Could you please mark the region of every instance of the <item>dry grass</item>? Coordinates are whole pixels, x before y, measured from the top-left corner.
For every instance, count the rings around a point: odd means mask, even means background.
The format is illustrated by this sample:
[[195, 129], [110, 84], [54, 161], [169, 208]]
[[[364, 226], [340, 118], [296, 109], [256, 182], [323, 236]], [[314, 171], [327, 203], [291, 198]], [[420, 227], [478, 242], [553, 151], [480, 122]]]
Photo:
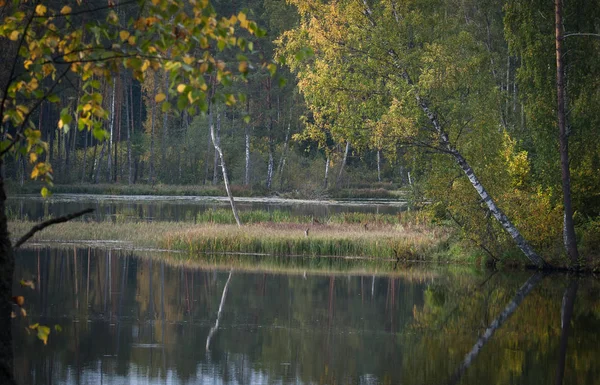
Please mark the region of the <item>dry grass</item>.
[[[130, 243], [135, 247], [151, 247], [190, 252], [194, 254], [230, 252], [295, 256], [348, 256], [390, 258], [404, 260], [427, 260], [446, 241], [449, 235], [447, 229], [413, 225], [391, 225], [385, 224], [366, 226], [359, 224], [344, 224], [310, 225], [295, 223], [260, 223], [248, 225], [239, 228], [235, 225], [206, 223], [194, 225], [189, 223], [173, 222], [100, 223], [68, 222], [50, 227], [35, 235], [32, 241], [121, 241]], [[9, 227], [11, 232], [16, 238], [32, 227], [35, 223], [24, 221], [11, 221]], [[308, 237], [304, 234], [308, 228]]]

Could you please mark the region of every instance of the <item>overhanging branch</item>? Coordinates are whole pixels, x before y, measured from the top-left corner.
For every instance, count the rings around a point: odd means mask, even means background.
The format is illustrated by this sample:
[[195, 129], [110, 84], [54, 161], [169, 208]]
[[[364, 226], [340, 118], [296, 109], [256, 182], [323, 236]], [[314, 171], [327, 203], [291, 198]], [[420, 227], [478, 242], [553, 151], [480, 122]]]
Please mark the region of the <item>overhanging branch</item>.
[[45, 221], [36, 225], [27, 233], [23, 236], [15, 243], [14, 248], [15, 249], [19, 248], [22, 245], [28, 240], [36, 233], [52, 225], [66, 222], [86, 214], [93, 212], [96, 209], [90, 208], [84, 210], [63, 216]]

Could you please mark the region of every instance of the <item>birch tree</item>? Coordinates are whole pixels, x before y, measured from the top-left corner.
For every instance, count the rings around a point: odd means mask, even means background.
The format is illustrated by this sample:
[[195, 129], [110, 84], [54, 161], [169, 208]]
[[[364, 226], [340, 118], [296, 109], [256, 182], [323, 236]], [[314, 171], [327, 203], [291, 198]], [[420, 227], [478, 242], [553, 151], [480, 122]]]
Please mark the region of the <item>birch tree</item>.
[[[441, 2], [432, 7], [423, 5], [419, 2], [396, 4], [392, 2], [378, 3], [343, 1], [325, 5], [314, 1], [292, 1], [301, 14], [301, 26], [283, 35], [279, 42], [281, 55], [285, 55], [292, 70], [297, 74], [299, 87], [313, 113], [331, 126], [333, 131], [354, 138], [351, 143], [364, 144], [370, 135], [369, 128], [379, 126], [386, 134], [383, 139], [445, 155], [462, 171], [483, 204], [534, 266], [545, 269], [548, 265], [534, 250], [499, 206], [485, 185], [496, 180], [486, 171], [498, 158], [486, 157], [483, 152], [498, 153], [501, 142], [500, 118], [493, 107], [497, 102], [493, 76], [485, 66], [489, 61], [485, 48], [464, 27], [460, 17], [445, 17], [457, 11], [451, 5]], [[305, 56], [302, 52], [314, 53]]]

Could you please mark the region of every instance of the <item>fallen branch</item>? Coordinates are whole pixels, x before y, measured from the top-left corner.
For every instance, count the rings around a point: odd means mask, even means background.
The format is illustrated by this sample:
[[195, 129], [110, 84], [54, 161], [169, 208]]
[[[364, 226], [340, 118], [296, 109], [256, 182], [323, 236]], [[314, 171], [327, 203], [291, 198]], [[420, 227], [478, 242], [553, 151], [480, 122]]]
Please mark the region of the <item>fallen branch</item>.
[[36, 225], [32, 227], [30, 231], [24, 235], [15, 243], [14, 248], [15, 249], [19, 248], [23, 244], [29, 239], [36, 233], [52, 225], [69, 221], [76, 218], [92, 212], [96, 209], [90, 208], [84, 210], [63, 216], [45, 221]]

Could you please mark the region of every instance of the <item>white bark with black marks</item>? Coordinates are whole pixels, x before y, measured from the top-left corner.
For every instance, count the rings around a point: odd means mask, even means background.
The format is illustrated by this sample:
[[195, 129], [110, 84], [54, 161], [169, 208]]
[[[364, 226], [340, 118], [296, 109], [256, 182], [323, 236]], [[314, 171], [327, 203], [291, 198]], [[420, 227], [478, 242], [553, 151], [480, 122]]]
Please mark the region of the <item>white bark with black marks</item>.
[[219, 135], [220, 127], [220, 116], [217, 111], [217, 125], [216, 134], [213, 122], [213, 118], [212, 107], [209, 113], [209, 120], [210, 130], [211, 136], [215, 150], [218, 154], [220, 158], [223, 177], [223, 179], [232, 210], [232, 211], [237, 224], [240, 228], [242, 224], [238, 214], [234, 198], [232, 194], [227, 173], [226, 165], [222, 150], [220, 144], [220, 139]]

